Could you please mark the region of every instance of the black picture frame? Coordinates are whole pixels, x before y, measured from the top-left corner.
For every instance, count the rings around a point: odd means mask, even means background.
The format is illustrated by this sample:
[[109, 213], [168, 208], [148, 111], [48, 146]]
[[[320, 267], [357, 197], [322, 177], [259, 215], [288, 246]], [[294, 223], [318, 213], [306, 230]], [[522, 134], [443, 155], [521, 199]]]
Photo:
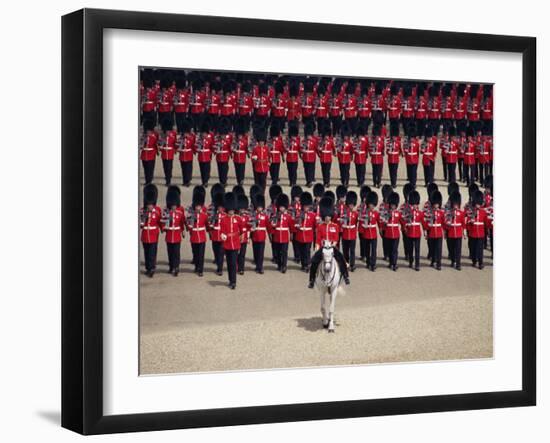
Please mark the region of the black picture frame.
[[[189, 15], [85, 9], [63, 16], [62, 21], [62, 380], [62, 426], [83, 434], [95, 434], [310, 420], [524, 406], [536, 405], [536, 395], [536, 38], [525, 37], [401, 29]], [[103, 70], [103, 30], [107, 28], [343, 42], [520, 53], [522, 57], [523, 120], [522, 157], [523, 171], [522, 242], [522, 389], [517, 391], [468, 393], [463, 394], [263, 406], [106, 416], [103, 412], [103, 348], [102, 337], [103, 251], [102, 202], [103, 186], [102, 112]]]

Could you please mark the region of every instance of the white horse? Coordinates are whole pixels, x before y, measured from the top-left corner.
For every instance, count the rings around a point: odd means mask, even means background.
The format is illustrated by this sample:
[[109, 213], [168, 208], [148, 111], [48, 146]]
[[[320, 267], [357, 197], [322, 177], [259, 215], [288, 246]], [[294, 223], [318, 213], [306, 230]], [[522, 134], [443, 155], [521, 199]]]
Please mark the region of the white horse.
[[336, 297], [339, 292], [343, 293], [343, 288], [341, 287], [342, 277], [336, 260], [334, 257], [334, 249], [330, 242], [325, 240], [322, 247], [323, 260], [318, 267], [316, 277], [315, 283], [320, 295], [321, 301], [321, 308], [323, 327], [328, 328], [328, 332], [335, 332], [334, 315]]

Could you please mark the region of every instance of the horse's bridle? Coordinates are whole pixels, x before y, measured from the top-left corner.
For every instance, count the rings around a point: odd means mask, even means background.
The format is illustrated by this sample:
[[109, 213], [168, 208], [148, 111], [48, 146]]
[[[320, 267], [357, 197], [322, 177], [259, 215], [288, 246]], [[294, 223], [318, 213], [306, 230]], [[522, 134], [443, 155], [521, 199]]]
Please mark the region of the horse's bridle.
[[[332, 274], [329, 281], [328, 282], [326, 276], [325, 272], [324, 267], [323, 265], [320, 270], [321, 271], [321, 275], [327, 287], [331, 287], [333, 285], [334, 279], [336, 275], [336, 269], [337, 265], [336, 260], [333, 253], [333, 255], [331, 260], [332, 268]], [[323, 249], [334, 249], [333, 246], [323, 246]]]

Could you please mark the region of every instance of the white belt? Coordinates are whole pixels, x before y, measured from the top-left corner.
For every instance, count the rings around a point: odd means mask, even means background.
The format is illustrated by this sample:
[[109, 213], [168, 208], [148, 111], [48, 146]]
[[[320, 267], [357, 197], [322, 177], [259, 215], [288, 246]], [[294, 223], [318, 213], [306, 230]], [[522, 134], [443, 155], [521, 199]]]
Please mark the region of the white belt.
[[410, 222], [412, 223], [407, 223], [407, 226], [416, 226], [421, 224], [417, 222]]
[[313, 229], [310, 227], [299, 227], [299, 229], [303, 231], [308, 231]]
[[142, 229], [145, 230], [154, 230], [159, 228], [156, 226], [143, 226]]
[[395, 223], [389, 224], [389, 223], [385, 226], [392, 227], [399, 226], [399, 224], [393, 224]]
[[192, 227], [191, 229], [194, 231], [202, 231], [206, 229], [205, 227]]
[[368, 228], [375, 228], [378, 226], [375, 224], [369, 224], [365, 226]]
[[193, 150], [189, 148], [188, 148], [186, 149], [182, 149], [181, 152], [188, 152]]
[[475, 155], [475, 153], [470, 153], [466, 152], [466, 153], [463, 154], [465, 155]]
[[462, 226], [462, 224], [458, 223], [451, 223], [450, 226]]
[[288, 231], [289, 229], [290, 228], [278, 227], [277, 226], [276, 230], [281, 231]]
[[414, 152], [407, 152], [406, 155], [418, 155], [418, 153]]
[[341, 226], [345, 229], [353, 229], [357, 226], [355, 225], [343, 225]]
[[163, 229], [168, 230], [178, 230], [182, 228], [178, 227], [166, 227]]
[[152, 148], [142, 148], [142, 150], [147, 151], [152, 151], [156, 149]]
[[216, 230], [220, 230], [220, 227], [218, 226], [214, 226], [213, 229]]
[[167, 150], [171, 150], [175, 148], [173, 147], [168, 146], [166, 147], [162, 147], [159, 149]]
[[274, 150], [275, 151], [270, 151], [270, 153], [275, 154], [281, 154], [280, 151]]
[[474, 225], [484, 225], [484, 223], [482, 222], [473, 222]]
[[430, 226], [432, 227], [441, 227], [441, 224], [434, 224], [432, 225]]
[[258, 227], [254, 229], [257, 231], [264, 231], [267, 229], [264, 227]]
[[308, 150], [306, 151], [302, 151], [303, 154], [306, 154], [315, 153], [315, 151]]
[[327, 154], [332, 154], [332, 151], [328, 150], [323, 150], [320, 152]]

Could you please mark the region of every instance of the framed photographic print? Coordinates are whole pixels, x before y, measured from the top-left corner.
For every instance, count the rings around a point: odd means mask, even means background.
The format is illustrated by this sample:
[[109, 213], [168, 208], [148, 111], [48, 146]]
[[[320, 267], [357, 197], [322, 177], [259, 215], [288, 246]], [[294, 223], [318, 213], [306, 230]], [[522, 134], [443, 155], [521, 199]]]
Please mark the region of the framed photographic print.
[[85, 9], [62, 17], [63, 188], [62, 426], [84, 434], [93, 434], [535, 405], [536, 397], [536, 314], [535, 38], [231, 18]]

